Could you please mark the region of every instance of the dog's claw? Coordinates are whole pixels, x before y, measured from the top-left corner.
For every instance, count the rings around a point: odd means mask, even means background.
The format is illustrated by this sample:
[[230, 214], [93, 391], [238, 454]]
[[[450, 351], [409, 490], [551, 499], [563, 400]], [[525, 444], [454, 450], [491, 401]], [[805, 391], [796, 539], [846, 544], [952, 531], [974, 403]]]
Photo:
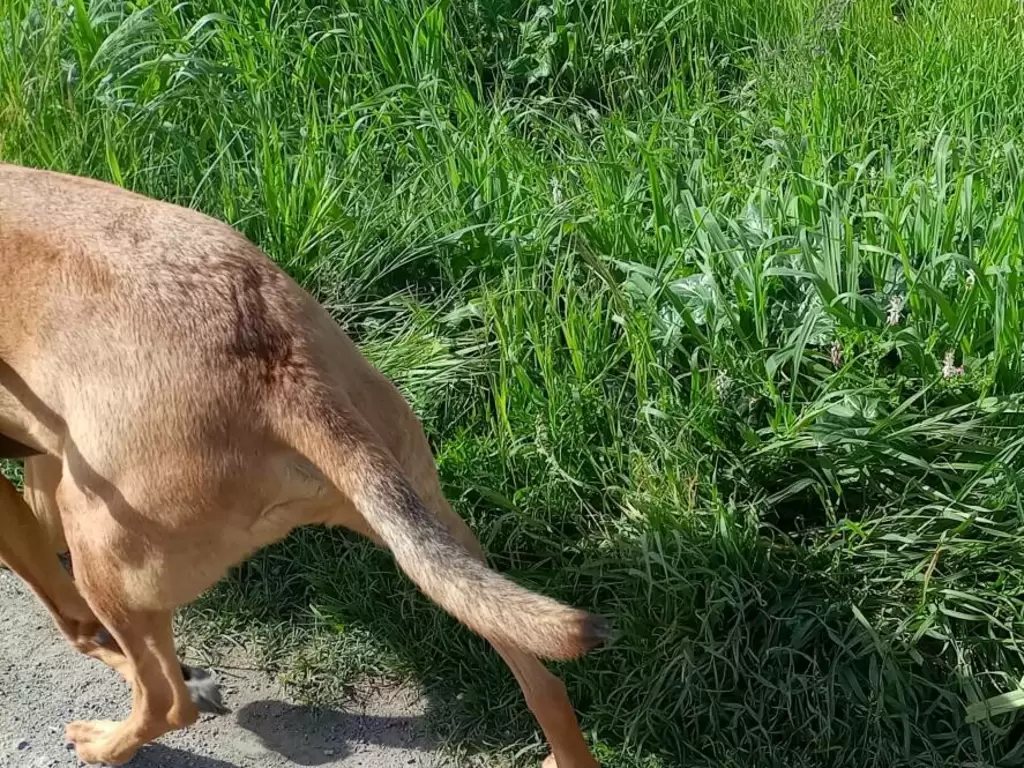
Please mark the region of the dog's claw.
[[221, 715], [226, 714], [230, 711], [224, 704], [219, 685], [214, 680], [210, 671], [181, 664], [181, 670], [191, 698], [201, 713], [203, 712]]

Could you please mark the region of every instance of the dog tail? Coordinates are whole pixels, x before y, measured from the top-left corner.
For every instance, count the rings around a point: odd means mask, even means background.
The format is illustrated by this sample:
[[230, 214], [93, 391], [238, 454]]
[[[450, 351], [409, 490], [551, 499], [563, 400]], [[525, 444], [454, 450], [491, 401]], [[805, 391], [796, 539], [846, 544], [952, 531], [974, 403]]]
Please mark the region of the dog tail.
[[518, 648], [543, 659], [573, 659], [602, 644], [610, 635], [610, 626], [604, 619], [527, 590], [486, 566], [458, 542], [441, 520], [427, 509], [398, 464], [360, 417], [330, 403], [313, 408], [308, 417], [296, 419], [289, 413], [291, 425], [284, 437], [352, 502], [379, 537], [387, 544], [401, 569], [427, 596], [475, 632], [496, 643]]

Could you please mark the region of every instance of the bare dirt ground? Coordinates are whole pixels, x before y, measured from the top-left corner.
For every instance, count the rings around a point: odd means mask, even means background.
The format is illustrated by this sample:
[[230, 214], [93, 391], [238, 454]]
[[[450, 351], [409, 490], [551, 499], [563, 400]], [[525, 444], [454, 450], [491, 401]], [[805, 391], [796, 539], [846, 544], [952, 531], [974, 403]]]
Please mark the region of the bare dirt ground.
[[[234, 667], [216, 671], [230, 714], [202, 716], [200, 722], [184, 732], [172, 733], [145, 747], [128, 765], [132, 768], [288, 768], [292, 765], [355, 768], [442, 768], [423, 725], [423, 701], [416, 693], [403, 689], [376, 690], [344, 710], [314, 710], [289, 702], [279, 686], [261, 672]], [[73, 768], [81, 765], [64, 740], [64, 724], [75, 719], [119, 719], [127, 715], [131, 701], [128, 688], [114, 671], [73, 651], [60, 636], [44, 608], [13, 574], [0, 568], [0, 766], [7, 768]]]

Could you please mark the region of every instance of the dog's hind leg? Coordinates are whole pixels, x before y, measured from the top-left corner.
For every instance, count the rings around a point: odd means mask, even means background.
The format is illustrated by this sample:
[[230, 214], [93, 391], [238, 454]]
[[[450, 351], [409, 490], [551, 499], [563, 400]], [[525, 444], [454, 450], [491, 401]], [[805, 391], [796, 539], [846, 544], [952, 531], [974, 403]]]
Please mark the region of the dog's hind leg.
[[544, 733], [552, 751], [543, 764], [543, 768], [598, 768], [598, 764], [589, 752], [581, 732], [564, 684], [559, 678], [546, 669], [538, 659], [518, 649], [493, 644], [513, 673], [522, 691], [527, 704]]
[[147, 528], [148, 519], [122, 501], [112, 508], [98, 496], [82, 490], [66, 473], [57, 492], [66, 524], [66, 536], [75, 566], [75, 581], [81, 593], [126, 657], [125, 676], [132, 688], [132, 713], [124, 721], [80, 721], [67, 724], [66, 736], [83, 762], [120, 765], [131, 759], [141, 746], [171, 731], [187, 727], [197, 720], [199, 711], [187, 685], [174, 646], [172, 619], [175, 599], [150, 588], [154, 585], [173, 585], [187, 569], [179, 554], [183, 548], [180, 540], [170, 540], [165, 552], [159, 554], [152, 537], [164, 532]]
[[120, 596], [102, 588], [90, 595], [129, 660], [132, 677], [132, 707], [130, 716], [124, 721], [78, 721], [67, 724], [66, 738], [74, 744], [79, 758], [84, 762], [120, 765], [131, 759], [142, 745], [170, 731], [187, 727], [198, 719], [198, 710], [185, 683], [175, 652], [170, 611], [142, 611], [127, 609], [119, 604]]
[[[6, 478], [0, 477], [0, 557], [33, 591], [49, 610], [57, 626], [75, 649], [112, 667], [130, 683], [130, 665], [116, 642], [83, 598], [73, 580], [60, 564], [56, 554], [67, 551], [56, 498], [56, 489], [61, 477], [61, 463], [47, 455], [26, 459], [24, 498], [19, 497], [14, 487]], [[220, 690], [208, 671], [181, 664], [181, 671], [193, 700], [201, 711], [222, 714], [226, 712]]]
[[[60, 459], [46, 454], [26, 458], [24, 464], [24, 499], [36, 517], [52, 552], [70, 558], [57, 499], [57, 490], [63, 474], [63, 464]], [[224, 714], [228, 711], [224, 705], [220, 688], [208, 670], [182, 664], [181, 670], [193, 700], [201, 712]], [[105, 654], [104, 649], [116, 649], [116, 643], [104, 628], [86, 643], [79, 639], [71, 641], [76, 648], [103, 661], [116, 669], [124, 675], [124, 659], [119, 650], [115, 656]], [[101, 650], [90, 654], [91, 647], [88, 643], [99, 643]]]
[[104, 644], [103, 626], [78, 591], [72, 579], [60, 565], [49, 539], [37, 518], [9, 480], [0, 475], [0, 559], [28, 585], [50, 612], [56, 624], [72, 646], [83, 653], [98, 659], [123, 673], [125, 660], [114, 644]]

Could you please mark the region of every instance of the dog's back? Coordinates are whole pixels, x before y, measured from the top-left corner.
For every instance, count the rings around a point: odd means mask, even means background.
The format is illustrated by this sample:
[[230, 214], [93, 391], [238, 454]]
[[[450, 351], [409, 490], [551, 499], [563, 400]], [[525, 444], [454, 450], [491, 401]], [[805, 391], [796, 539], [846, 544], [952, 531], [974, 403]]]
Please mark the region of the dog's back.
[[[18, 305], [22, 319], [30, 314], [29, 302], [39, 317], [55, 313], [76, 313], [84, 302], [89, 313], [80, 319], [87, 325], [100, 324], [141, 331], [158, 326], [160, 338], [187, 332], [195, 345], [217, 342], [216, 333], [246, 334], [249, 330], [267, 331], [269, 336], [281, 335], [273, 329], [246, 329], [247, 325], [277, 313], [283, 321], [309, 309], [307, 297], [251, 242], [228, 225], [192, 210], [154, 200], [108, 184], [72, 176], [0, 164], [0, 297]], [[67, 316], [62, 314], [53, 324], [68, 325]], [[123, 322], [131, 315], [142, 322], [133, 324]]]
[[[22, 386], [58, 418], [40, 419], [38, 414], [25, 414], [27, 420], [52, 425], [51, 433], [75, 424], [78, 410], [88, 410], [89, 420], [108, 406], [147, 428], [163, 417], [161, 403], [182, 415], [182, 404], [215, 407], [229, 419], [243, 396], [258, 404], [268, 394], [260, 389], [299, 369], [310, 370], [316, 334], [336, 334], [321, 309], [250, 242], [229, 226], [199, 213], [88, 179], [0, 164], [0, 358], [7, 375], [0, 374], [0, 383], [9, 390]], [[36, 433], [39, 446], [55, 453], [62, 435]], [[14, 439], [25, 432], [14, 425]]]

